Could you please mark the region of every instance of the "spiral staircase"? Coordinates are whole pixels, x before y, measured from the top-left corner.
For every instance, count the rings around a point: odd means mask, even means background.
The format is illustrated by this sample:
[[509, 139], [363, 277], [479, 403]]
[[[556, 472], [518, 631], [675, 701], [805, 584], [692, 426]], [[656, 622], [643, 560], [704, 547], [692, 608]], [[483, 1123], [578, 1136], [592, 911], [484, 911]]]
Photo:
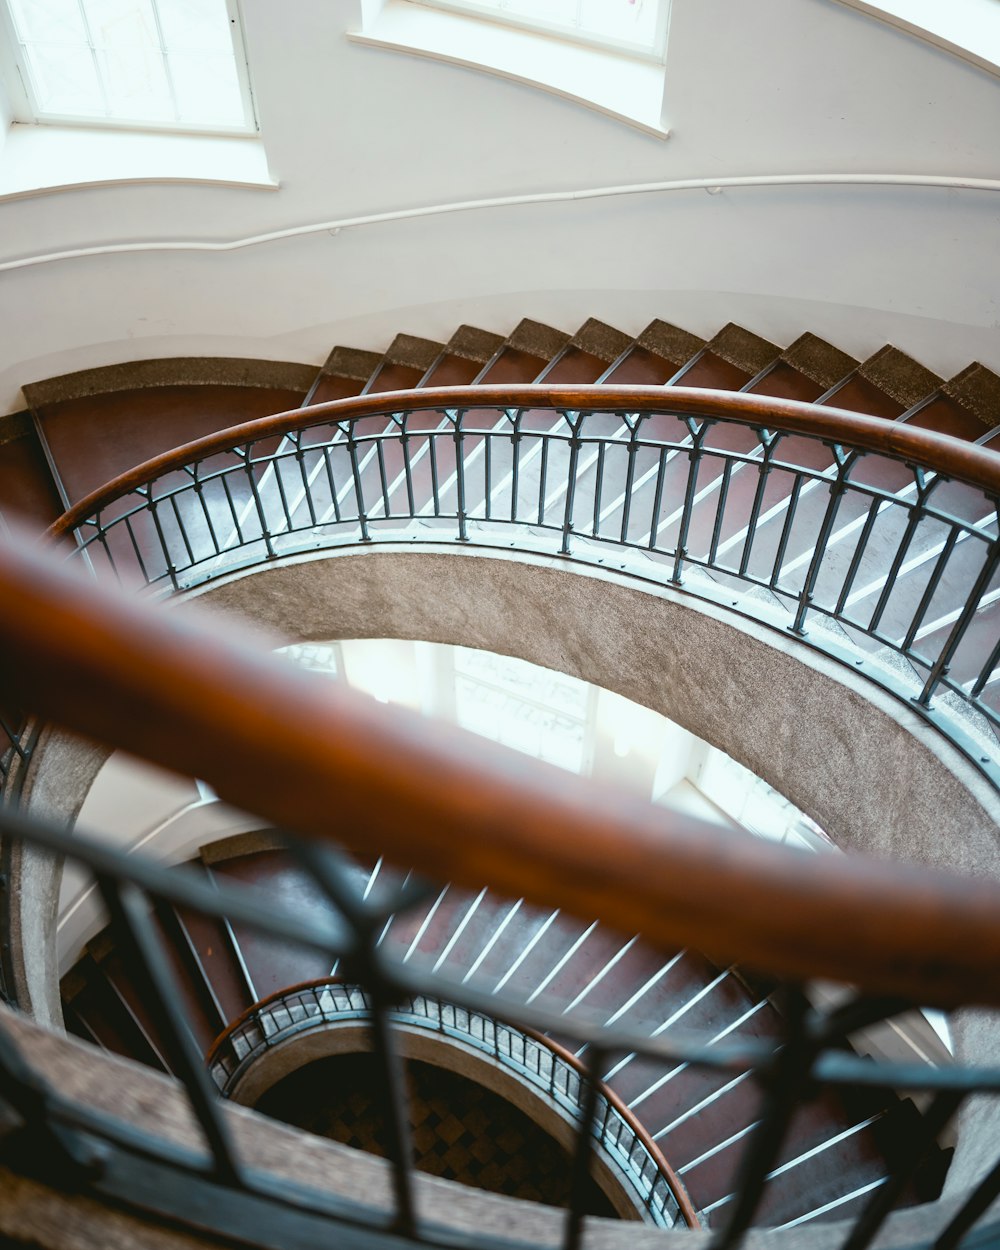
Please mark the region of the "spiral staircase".
[[[590, 386], [701, 389], [807, 403], [821, 426], [823, 408], [861, 414], [990, 450], [1000, 421], [1000, 379], [978, 364], [945, 381], [889, 346], [860, 363], [807, 333], [784, 350], [730, 324], [707, 342], [658, 321], [635, 338], [590, 320], [572, 336], [526, 320], [506, 337], [463, 326], [446, 345], [400, 334], [383, 354], [336, 347], [320, 371], [271, 362], [187, 360], [88, 372], [25, 387], [29, 412], [10, 419], [0, 453], [0, 507], [76, 540], [74, 560], [113, 567], [125, 584], [185, 589], [227, 571], [224, 531], [238, 535], [243, 568], [287, 554], [281, 539], [319, 523], [340, 524], [344, 493], [331, 483], [322, 518], [309, 487], [338, 455], [352, 466], [352, 544], [400, 539], [395, 511], [406, 511], [409, 539], [440, 540], [437, 522], [453, 506], [465, 531], [489, 531], [492, 509], [530, 512], [534, 532], [557, 528], [564, 546], [593, 539], [597, 563], [618, 548], [644, 546], [652, 565], [658, 552], [643, 517], [665, 515], [664, 500], [678, 501], [661, 527], [687, 560], [692, 592], [801, 632], [801, 614], [826, 593], [838, 602], [835, 643], [855, 664], [880, 663], [917, 696], [927, 675], [910, 662], [918, 643], [931, 675], [975, 696], [956, 716], [988, 778], [997, 764], [991, 714], [1000, 707], [997, 574], [975, 538], [994, 536], [996, 520], [973, 493], [955, 486], [946, 505], [966, 529], [950, 534], [923, 510], [899, 520], [890, 501], [922, 499], [928, 482], [888, 457], [864, 460], [865, 501], [830, 506], [842, 452], [840, 439], [788, 436], [800, 475], [781, 472], [765, 428], [742, 423], [680, 424], [671, 449], [645, 460], [633, 434], [605, 433], [590, 447], [574, 427], [559, 446], [540, 440], [537, 454], [519, 461], [516, 439], [566, 422], [522, 395], [518, 425], [496, 398], [463, 437], [435, 411], [406, 413], [414, 443], [378, 441], [402, 407], [394, 393], [446, 387], [561, 387], [566, 409]], [[439, 885], [421, 905], [391, 917], [379, 937], [386, 952], [412, 968], [448, 973], [476, 991], [660, 1038], [691, 1029], [715, 1043], [784, 1038], [786, 1025], [769, 985], [687, 949], [670, 951], [621, 928], [466, 883]], [[797, 1110], [772, 1167], [754, 1222], [773, 1227], [847, 1218], [865, 1210], [907, 1149], [921, 1117], [910, 1100], [855, 1090], [823, 1093]], [[752, 1080], [625, 1053], [596, 1075], [637, 1115], [682, 1182], [705, 1225], [723, 1226], [735, 1203], [742, 1150], [761, 1120], [761, 1092]], [[337, 972], [318, 954], [176, 906], [156, 921], [202, 1055], [225, 1029], [271, 992]], [[62, 985], [67, 1029], [113, 1053], [173, 1072], [170, 1045], [113, 937], [97, 937]], [[192, 442], [206, 467], [224, 463], [218, 432], [270, 414], [355, 398], [371, 399], [368, 436], [316, 419], [305, 441], [280, 431], [259, 436], [272, 461], [244, 454], [246, 477], [235, 489], [193, 476], [194, 490], [142, 518], [123, 504], [153, 478], [180, 481], [174, 450]], [[321, 921], [330, 906], [298, 859], [264, 840], [204, 847], [199, 870], [209, 882], [250, 884]], [[898, 1196], [901, 1205], [932, 1199], [947, 1160], [932, 1150]], [[367, 892], [377, 878], [399, 882], [407, 870], [361, 859], [351, 869]], [[15, 737], [27, 720], [22, 706], [9, 705], [3, 721]], [[951, 644], [961, 603], [977, 596], [958, 644]], [[588, 516], [587, 535], [573, 515], [574, 489]], [[483, 480], [464, 475], [459, 463], [487, 465]], [[395, 399], [383, 413], [375, 397], [392, 392]], [[449, 460], [442, 450], [450, 439], [462, 448]], [[292, 492], [288, 465], [303, 489]]]

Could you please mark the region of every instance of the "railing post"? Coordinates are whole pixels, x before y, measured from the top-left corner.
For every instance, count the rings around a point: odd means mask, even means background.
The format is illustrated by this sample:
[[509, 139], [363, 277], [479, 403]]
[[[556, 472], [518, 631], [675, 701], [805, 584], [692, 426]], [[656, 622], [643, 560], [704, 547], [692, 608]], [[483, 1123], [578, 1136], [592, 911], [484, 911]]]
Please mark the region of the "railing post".
[[969, 596], [926, 680], [924, 687], [916, 701], [921, 706], [928, 707], [937, 685], [948, 672], [955, 654], [979, 606], [980, 602], [1000, 564], [1000, 538], [992, 543]]
[[677, 585], [681, 584], [683, 563], [687, 556], [687, 544], [696, 491], [699, 468], [703, 452], [703, 441], [712, 422], [703, 420], [700, 425], [692, 417], [685, 417], [684, 422], [692, 441], [687, 453], [689, 465], [682, 516], [679, 529], [671, 581]]
[[570, 427], [572, 435], [569, 441], [570, 455], [567, 471], [567, 485], [560, 555], [570, 555], [570, 538], [573, 528], [573, 516], [580, 449], [582, 445], [580, 434], [584, 415], [580, 412], [573, 413], [564, 410], [562, 415]]
[[830, 486], [830, 497], [799, 598], [799, 602], [793, 624], [789, 627], [790, 631], [804, 637], [806, 616], [813, 599], [813, 594], [821, 565], [827, 551], [841, 501], [848, 487], [848, 475], [858, 456], [857, 451], [845, 452], [841, 444], [833, 444], [832, 449], [837, 469], [837, 476]]
[[456, 474], [456, 506], [459, 542], [468, 542], [468, 531], [467, 527], [464, 452], [464, 432], [462, 428], [462, 422], [466, 414], [465, 410], [446, 410], [445, 415], [453, 424], [453, 436], [455, 444]]

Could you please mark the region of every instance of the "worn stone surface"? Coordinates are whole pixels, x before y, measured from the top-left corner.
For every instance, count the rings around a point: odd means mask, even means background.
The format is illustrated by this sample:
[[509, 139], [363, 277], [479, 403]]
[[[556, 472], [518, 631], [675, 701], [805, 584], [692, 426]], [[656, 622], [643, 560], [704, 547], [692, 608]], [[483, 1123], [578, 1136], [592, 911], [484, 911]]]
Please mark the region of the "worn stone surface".
[[826, 389], [843, 380], [858, 367], [858, 361], [812, 333], [807, 332], [794, 341], [781, 355], [780, 359]]
[[730, 322], [717, 333], [706, 345], [709, 350], [724, 360], [747, 373], [755, 375], [779, 358], [780, 350], [776, 345], [736, 324]]
[[898, 403], [908, 409], [927, 397], [941, 386], [941, 378], [892, 345], [887, 345], [858, 366], [860, 375], [883, 391]]
[[450, 354], [479, 363], [485, 364], [493, 357], [503, 344], [504, 336], [469, 325], [461, 325], [446, 345]]
[[655, 320], [641, 332], [636, 341], [640, 346], [679, 368], [686, 363], [706, 345], [704, 340], [680, 328], [660, 320]]
[[942, 386], [943, 392], [971, 412], [990, 429], [1000, 425], [1000, 376], [980, 363], [973, 363]]
[[495, 558], [486, 553], [447, 554], [409, 549], [297, 561], [215, 585], [199, 599], [251, 619], [286, 637], [302, 640], [366, 637], [412, 638], [480, 647], [521, 658], [592, 681], [658, 711], [730, 754], [796, 803], [844, 846], [972, 873], [1000, 877], [997, 846], [1000, 799], [929, 726], [891, 695], [781, 633], [738, 620], [673, 590], [645, 587], [622, 576], [567, 566], [552, 558]]
[[581, 327], [571, 341], [570, 345], [610, 363], [616, 359], [628, 348], [632, 341], [630, 336], [599, 320], [591, 318]]
[[36, 409], [48, 404], [118, 391], [175, 385], [217, 385], [271, 388], [306, 392], [316, 376], [315, 365], [242, 358], [210, 357], [174, 358], [130, 362], [80, 371], [25, 385], [22, 389], [29, 407]]

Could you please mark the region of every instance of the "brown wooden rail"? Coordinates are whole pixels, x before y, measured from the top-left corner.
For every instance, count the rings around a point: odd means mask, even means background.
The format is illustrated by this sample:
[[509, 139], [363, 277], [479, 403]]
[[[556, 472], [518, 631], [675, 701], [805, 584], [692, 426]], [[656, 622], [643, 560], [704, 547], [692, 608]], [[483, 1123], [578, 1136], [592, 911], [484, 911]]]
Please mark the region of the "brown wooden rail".
[[[688, 1228], [701, 1228], [702, 1224], [684, 1185], [666, 1159], [661, 1149], [621, 1097], [603, 1082], [599, 1082], [600, 1093], [640, 1143], [666, 1182], [677, 1203], [681, 1218]], [[340, 976], [331, 976], [295, 984], [266, 996], [241, 1013], [213, 1040], [204, 1062], [210, 1070], [220, 1051], [236, 1032], [273, 1003], [287, 999], [303, 992], [316, 991], [324, 987], [349, 984]], [[587, 1067], [578, 1057], [558, 1042], [535, 1029], [517, 1022], [507, 1025], [549, 1051], [585, 1081], [590, 1078]]]
[[225, 429], [166, 452], [135, 467], [84, 497], [51, 526], [49, 533], [55, 537], [72, 531], [98, 510], [136, 488], [172, 472], [232, 448], [317, 425], [389, 413], [449, 409], [499, 408], [620, 410], [649, 413], [666, 412], [747, 422], [894, 456], [976, 486], [993, 496], [1000, 496], [1000, 455], [935, 432], [848, 411], [762, 396], [692, 388], [643, 386], [621, 387], [593, 385], [572, 388], [526, 385], [449, 387], [380, 393], [301, 408]]
[[85, 580], [18, 535], [0, 549], [0, 682], [37, 715], [210, 784], [222, 799], [285, 827], [366, 853], [376, 851], [439, 880], [492, 889], [594, 918], [673, 950], [690, 944], [713, 959], [788, 978], [827, 977], [933, 1005], [1000, 1004], [1000, 884], [857, 856], [809, 857], [673, 813], [441, 724], [431, 735], [419, 714], [383, 706], [348, 688], [321, 682], [238, 634], [229, 620], [223, 629]]

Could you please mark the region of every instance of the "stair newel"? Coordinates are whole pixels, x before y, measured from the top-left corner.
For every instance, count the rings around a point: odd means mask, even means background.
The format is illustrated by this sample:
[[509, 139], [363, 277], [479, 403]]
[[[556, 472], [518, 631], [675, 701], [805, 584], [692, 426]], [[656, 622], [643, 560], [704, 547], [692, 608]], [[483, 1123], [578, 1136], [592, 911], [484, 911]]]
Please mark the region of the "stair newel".
[[895, 585], [897, 577], [911, 546], [919, 525], [926, 515], [926, 503], [931, 492], [941, 479], [934, 475], [928, 483], [926, 473], [918, 466], [909, 466], [914, 475], [916, 501], [910, 509], [904, 533], [898, 545], [888, 572], [885, 578], [883, 587], [866, 631], [875, 636]]
[[773, 465], [774, 453], [781, 437], [781, 433], [774, 433], [765, 428], [760, 428], [756, 432], [761, 444], [762, 456], [758, 469], [758, 479], [746, 529], [746, 535], [738, 570], [741, 577], [746, 575], [748, 568], [768, 480]]
[[465, 435], [462, 424], [468, 410], [445, 410], [445, 416], [452, 423], [455, 448], [456, 504], [456, 513], [458, 525], [458, 539], [462, 542], [468, 542], [468, 531], [467, 524], [464, 452]]
[[171, 1064], [183, 1082], [211, 1153], [214, 1174], [222, 1183], [242, 1186], [242, 1171], [220, 1108], [220, 1099], [205, 1069], [199, 1049], [180, 1008], [181, 996], [168, 963], [155, 935], [143, 895], [136, 886], [99, 873], [97, 883], [112, 923], [123, 935], [122, 957], [135, 966], [136, 984], [147, 988], [149, 1012], [169, 1047]]
[[887, 1182], [877, 1189], [852, 1228], [842, 1250], [866, 1250], [903, 1194], [906, 1185], [928, 1152], [935, 1146], [937, 1138], [959, 1110], [964, 1097], [963, 1092], [943, 1091], [936, 1095], [916, 1131], [907, 1143], [906, 1156], [901, 1166], [895, 1168]]
[[805, 634], [805, 620], [813, 598], [816, 581], [833, 532], [842, 499], [849, 486], [849, 474], [858, 457], [858, 451], [847, 451], [839, 444], [831, 444], [837, 471], [835, 480], [830, 484], [830, 496], [799, 598], [799, 603], [793, 623], [789, 628], [791, 632], [801, 636]]
[[[920, 705], [928, 708], [932, 696], [942, 678], [946, 676], [956, 652], [990, 584], [1000, 565], [1000, 538], [992, 540], [983, 564], [972, 589], [940, 653], [929, 674], [922, 691], [915, 701]], [[991, 657], [992, 661], [999, 650], [999, 646]]]
[[[580, 451], [583, 445], [581, 433], [584, 416], [582, 412], [572, 412], [563, 409], [561, 414], [569, 426], [571, 431], [569, 442], [570, 455], [567, 476], [566, 501], [565, 505], [560, 554], [570, 555], [570, 537], [573, 531], [573, 516]], [[543, 512], [545, 495], [544, 488], [544, 458], [543, 460], [543, 480], [540, 488], [539, 501], [539, 525], [544, 522]], [[549, 446], [546, 440], [543, 444], [543, 457]], [[600, 475], [598, 481], [598, 491], [601, 486]]]
[[689, 464], [684, 501], [674, 556], [674, 566], [670, 581], [677, 585], [681, 585], [683, 564], [688, 554], [687, 544], [697, 489], [697, 482], [703, 451], [704, 440], [713, 422], [706, 419], [699, 424], [697, 420], [687, 415], [683, 419], [691, 441], [687, 453]]
[[253, 501], [266, 551], [268, 558], [274, 558], [276, 553], [272, 543], [270, 529], [254, 473], [252, 455], [252, 444], [245, 444], [239, 451], [243, 464], [243, 471], [246, 477]]
[[576, 1137], [572, 1165], [570, 1194], [562, 1250], [579, 1250], [581, 1241], [595, 1137], [597, 1133], [599, 1074], [607, 1054], [601, 1049], [594, 1046], [588, 1053], [585, 1063], [585, 1072], [581, 1077], [584, 1087], [581, 1102], [581, 1114]]

